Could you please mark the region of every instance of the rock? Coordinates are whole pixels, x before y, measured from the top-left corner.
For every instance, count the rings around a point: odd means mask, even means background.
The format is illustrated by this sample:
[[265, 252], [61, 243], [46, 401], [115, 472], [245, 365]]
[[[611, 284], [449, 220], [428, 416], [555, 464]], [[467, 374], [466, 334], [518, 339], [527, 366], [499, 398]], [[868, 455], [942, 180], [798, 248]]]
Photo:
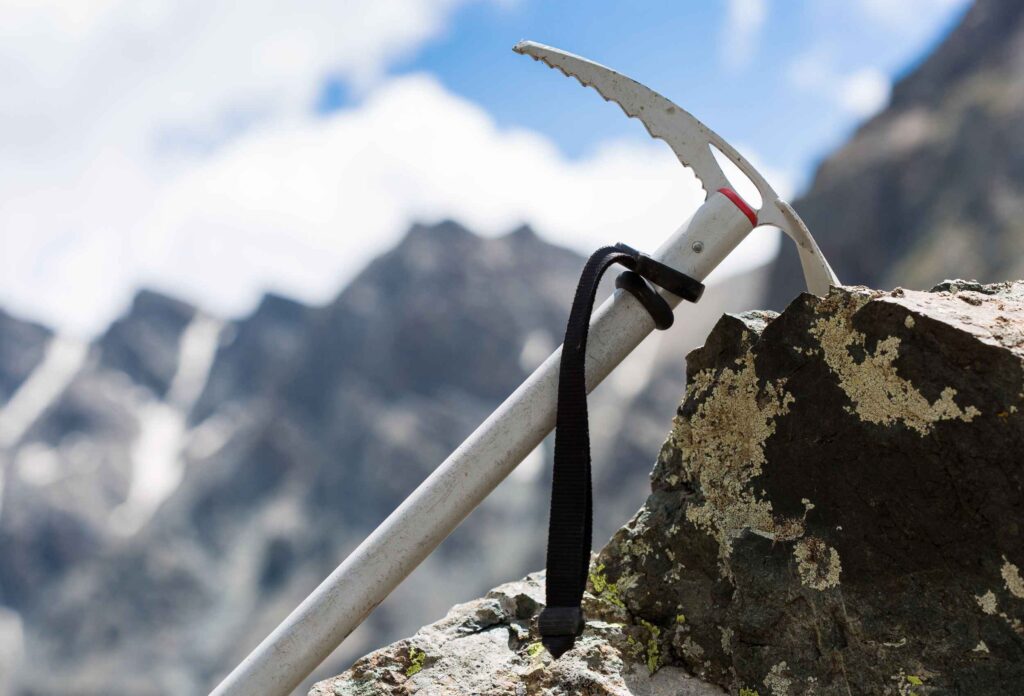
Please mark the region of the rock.
[[528, 694], [562, 694], [672, 696], [719, 696], [726, 693], [687, 674], [678, 667], [662, 666], [652, 675], [643, 660], [636, 660], [646, 636], [621, 622], [589, 621], [586, 632], [574, 649], [555, 662], [542, 647], [534, 629], [535, 620], [543, 606], [543, 572], [493, 589], [484, 598], [454, 607], [442, 621], [424, 628], [409, 640], [401, 641], [359, 660], [347, 673], [315, 685], [309, 696], [357, 696], [422, 693], [435, 694], [485, 694], [489, 696], [524, 696]]
[[161, 397], [167, 394], [178, 366], [180, 340], [196, 313], [196, 308], [182, 301], [151, 290], [140, 290], [134, 297], [127, 313], [115, 321], [97, 341], [100, 367], [126, 374], [134, 381]]
[[[0, 309], [0, 407], [7, 403], [32, 372], [43, 360], [48, 343], [52, 336], [51, 331], [42, 325], [17, 318]], [[1, 430], [0, 438], [5, 438]]]
[[722, 317], [703, 346], [687, 356], [688, 391], [654, 468], [650, 498], [593, 561], [586, 604], [588, 625], [576, 647], [555, 663], [539, 647], [534, 621], [543, 600], [540, 575], [497, 589], [484, 599], [455, 608], [445, 620], [357, 662], [347, 673], [318, 685], [311, 694], [495, 693], [500, 694], [741, 694], [745, 696], [964, 694], [990, 696], [1024, 692], [1024, 465], [1024, 282], [989, 285], [949, 280], [930, 292], [842, 287], [823, 299], [803, 294], [782, 313], [756, 312]]

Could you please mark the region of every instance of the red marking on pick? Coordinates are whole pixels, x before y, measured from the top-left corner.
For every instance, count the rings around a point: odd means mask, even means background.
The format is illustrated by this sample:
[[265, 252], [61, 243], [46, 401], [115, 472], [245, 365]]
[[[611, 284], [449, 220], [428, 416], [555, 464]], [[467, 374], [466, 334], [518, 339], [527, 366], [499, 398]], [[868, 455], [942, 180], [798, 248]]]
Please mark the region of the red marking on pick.
[[740, 195], [730, 188], [720, 188], [719, 192], [726, 196], [750, 221], [753, 227], [757, 225], [757, 215], [753, 210], [743, 199]]

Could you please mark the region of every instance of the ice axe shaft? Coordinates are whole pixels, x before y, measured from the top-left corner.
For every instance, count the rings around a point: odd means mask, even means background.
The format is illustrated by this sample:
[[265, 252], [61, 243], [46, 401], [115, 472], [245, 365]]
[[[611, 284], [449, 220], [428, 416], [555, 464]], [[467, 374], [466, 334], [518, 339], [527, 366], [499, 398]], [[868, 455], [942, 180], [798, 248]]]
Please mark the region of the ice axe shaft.
[[[494, 489], [552, 430], [555, 423], [560, 352], [559, 348], [460, 445], [409, 497], [212, 692], [216, 696], [284, 696], [292, 692]], [[752, 231], [752, 222], [733, 200], [717, 191], [651, 257], [701, 281]], [[649, 314], [632, 295], [618, 289], [595, 313], [591, 325], [586, 366], [588, 392], [595, 387], [655, 329]], [[674, 309], [680, 298], [662, 293]]]

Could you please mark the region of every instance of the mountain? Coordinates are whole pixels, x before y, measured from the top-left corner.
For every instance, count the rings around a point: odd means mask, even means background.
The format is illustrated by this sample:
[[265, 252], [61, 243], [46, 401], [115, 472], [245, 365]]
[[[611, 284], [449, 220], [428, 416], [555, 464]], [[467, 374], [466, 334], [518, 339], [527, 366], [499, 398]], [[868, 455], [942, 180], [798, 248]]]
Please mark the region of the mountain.
[[[894, 85], [890, 106], [863, 125], [849, 141], [821, 163], [808, 193], [795, 203], [843, 283], [925, 289], [949, 276], [995, 281], [1024, 276], [1024, 3], [1014, 0], [977, 0], [950, 35], [919, 65]], [[803, 289], [796, 251], [786, 247], [773, 268], [768, 304], [780, 309]]]
[[43, 360], [47, 343], [51, 336], [51, 332], [43, 326], [16, 318], [0, 310], [0, 401], [7, 402], [18, 388]]
[[[7, 492], [0, 516], [0, 599], [22, 621], [18, 649], [23, 655], [12, 693], [127, 694], [204, 694], [295, 606], [559, 344], [583, 258], [546, 242], [526, 226], [498, 239], [482, 239], [454, 222], [412, 228], [400, 244], [371, 263], [328, 305], [313, 307], [268, 294], [248, 317], [226, 322], [167, 295], [142, 290], [124, 315], [90, 345], [76, 345], [22, 321], [0, 335], [0, 358], [10, 354], [13, 396], [0, 404], [0, 428], [34, 381], [35, 409], [0, 452]], [[676, 329], [650, 338], [591, 399], [598, 510], [595, 539], [605, 539], [642, 501], [659, 434], [667, 428], [685, 376], [681, 354], [698, 343], [722, 311], [748, 308], [762, 292], [764, 273], [754, 272], [709, 289], [701, 303], [680, 309]], [[540, 564], [547, 521], [549, 449], [537, 452], [479, 508], [325, 665], [324, 674], [442, 614], [447, 607]]]

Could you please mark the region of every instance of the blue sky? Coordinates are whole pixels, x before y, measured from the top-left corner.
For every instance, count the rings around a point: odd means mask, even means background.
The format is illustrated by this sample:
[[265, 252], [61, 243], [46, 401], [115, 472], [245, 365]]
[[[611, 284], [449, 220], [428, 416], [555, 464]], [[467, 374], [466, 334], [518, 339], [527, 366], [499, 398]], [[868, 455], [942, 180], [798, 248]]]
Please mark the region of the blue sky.
[[[0, 121], [0, 306], [82, 336], [94, 335], [122, 310], [140, 285], [185, 297], [218, 317], [245, 314], [266, 289], [324, 303], [373, 257], [397, 242], [411, 223], [454, 217], [481, 234], [497, 236], [526, 221], [547, 238], [582, 252], [618, 238], [642, 248], [654, 247], [701, 201], [698, 189], [662, 144], [650, 141], [641, 126], [572, 81], [510, 51], [519, 39], [530, 38], [587, 56], [641, 80], [698, 116], [749, 157], [783, 194], [795, 194], [807, 183], [817, 161], [885, 103], [891, 83], [938, 41], [966, 8], [965, 0], [708, 0], [700, 2], [542, 2], [538, 0], [303, 0], [293, 2], [210, 0], [0, 0], [0, 75], [4, 75], [5, 104]], [[759, 230], [725, 263], [724, 274], [766, 262], [778, 250], [777, 236]]]
[[[824, 89], [798, 87], [794, 74], [801, 61], [821, 61], [838, 78], [873, 69], [891, 81], [909, 69], [961, 16], [965, 3], [932, 1], [920, 14], [911, 7], [890, 9], [854, 2], [780, 2], [771, 4], [762, 26], [743, 41], [750, 54], [734, 62], [726, 57], [735, 48], [725, 37], [730, 31], [727, 3], [654, 0], [645, 3], [573, 2], [528, 2], [509, 4], [473, 4], [458, 11], [446, 33], [392, 68], [396, 74], [426, 70], [438, 76], [447, 89], [475, 101], [492, 113], [500, 125], [524, 127], [549, 136], [569, 157], [578, 157], [602, 141], [613, 138], [646, 139], [640, 126], [558, 75], [534, 69], [509, 50], [516, 41], [528, 38], [583, 55], [635, 77], [688, 109], [729, 140], [754, 145], [762, 157], [803, 184], [816, 162], [844, 139], [864, 118], [864, 112], [845, 107]], [[318, 105], [325, 112], [357, 103], [342, 81], [327, 79], [324, 94], [336, 94]]]

